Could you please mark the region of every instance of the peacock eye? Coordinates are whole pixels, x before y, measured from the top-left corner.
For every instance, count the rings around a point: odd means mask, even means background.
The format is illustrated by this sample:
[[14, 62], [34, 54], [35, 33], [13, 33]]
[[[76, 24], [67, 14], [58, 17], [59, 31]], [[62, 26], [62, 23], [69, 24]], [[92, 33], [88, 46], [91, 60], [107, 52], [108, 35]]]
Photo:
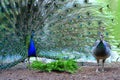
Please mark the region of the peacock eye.
[[74, 4], [73, 7], [77, 7], [77, 4]]
[[10, 4], [6, 5], [7, 10], [8, 9], [11, 9], [12, 8]]
[[63, 2], [66, 0], [61, 0]]
[[109, 35], [108, 31], [107, 33], [106, 31], [106, 35]]
[[92, 24], [90, 23], [92, 22], [88, 22], [88, 25]]
[[66, 12], [69, 12], [69, 9], [67, 9]]
[[1, 12], [4, 13], [5, 11], [5, 10], [2, 6], [1, 8]]
[[91, 12], [86, 12], [86, 16], [87, 14], [89, 17], [90, 13]]
[[98, 21], [98, 25], [101, 25], [103, 23], [100, 21]]
[[63, 16], [59, 16], [60, 20], [62, 17]]
[[112, 23], [114, 20], [115, 19], [111, 19]]
[[11, 24], [8, 24], [8, 26], [9, 28], [13, 28]]
[[46, 10], [49, 6], [47, 5], [45, 5]]
[[90, 1], [88, 0], [84, 0], [84, 3], [88, 3]]
[[5, 17], [4, 16], [3, 21], [7, 21], [7, 18]]
[[10, 18], [13, 18], [13, 14], [10, 14]]
[[81, 16], [77, 16], [78, 20], [80, 17]]
[[88, 34], [91, 34], [91, 32], [88, 32]]
[[16, 1], [15, 4], [16, 8], [19, 8], [19, 5]]

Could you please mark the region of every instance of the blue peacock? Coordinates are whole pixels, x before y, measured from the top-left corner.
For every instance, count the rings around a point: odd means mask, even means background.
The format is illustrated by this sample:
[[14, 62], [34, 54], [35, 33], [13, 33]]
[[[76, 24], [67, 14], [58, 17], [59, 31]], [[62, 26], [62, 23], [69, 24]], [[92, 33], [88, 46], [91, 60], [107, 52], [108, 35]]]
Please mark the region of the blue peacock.
[[36, 57], [36, 61], [37, 59], [36, 49], [33, 38], [34, 34], [32, 31], [32, 34], [30, 38], [30, 41], [28, 47], [28, 61], [30, 66], [30, 57]]

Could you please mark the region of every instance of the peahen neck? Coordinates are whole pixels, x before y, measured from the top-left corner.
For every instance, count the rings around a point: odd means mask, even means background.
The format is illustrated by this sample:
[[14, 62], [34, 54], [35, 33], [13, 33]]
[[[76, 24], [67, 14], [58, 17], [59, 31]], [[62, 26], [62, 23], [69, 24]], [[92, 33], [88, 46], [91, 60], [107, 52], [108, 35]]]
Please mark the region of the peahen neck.
[[106, 50], [106, 46], [103, 41], [100, 41], [96, 48], [100, 50]]
[[100, 41], [101, 41], [105, 40], [102, 38], [104, 38], [102, 34], [100, 36]]

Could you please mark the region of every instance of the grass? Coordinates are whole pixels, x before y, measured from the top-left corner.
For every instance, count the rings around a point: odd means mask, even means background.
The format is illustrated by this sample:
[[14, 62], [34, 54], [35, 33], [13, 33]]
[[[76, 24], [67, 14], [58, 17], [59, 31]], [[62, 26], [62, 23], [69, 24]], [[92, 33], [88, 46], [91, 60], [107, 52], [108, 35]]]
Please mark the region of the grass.
[[76, 64], [78, 63], [73, 60], [57, 60], [54, 62], [48, 63], [44, 63], [40, 61], [34, 61], [31, 65], [32, 69], [43, 71], [48, 72], [54, 71], [63, 72], [75, 73], [79, 68], [80, 67]]

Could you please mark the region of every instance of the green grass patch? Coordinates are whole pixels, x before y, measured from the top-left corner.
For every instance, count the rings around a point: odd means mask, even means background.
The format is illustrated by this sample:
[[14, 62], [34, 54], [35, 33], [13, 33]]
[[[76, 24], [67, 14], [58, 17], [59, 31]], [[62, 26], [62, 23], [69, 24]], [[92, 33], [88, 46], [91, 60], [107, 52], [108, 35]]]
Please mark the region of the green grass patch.
[[75, 73], [79, 68], [79, 67], [76, 61], [72, 60], [57, 60], [54, 62], [48, 63], [44, 63], [40, 61], [34, 61], [31, 65], [32, 69], [43, 71], [49, 72], [54, 71], [64, 72]]

